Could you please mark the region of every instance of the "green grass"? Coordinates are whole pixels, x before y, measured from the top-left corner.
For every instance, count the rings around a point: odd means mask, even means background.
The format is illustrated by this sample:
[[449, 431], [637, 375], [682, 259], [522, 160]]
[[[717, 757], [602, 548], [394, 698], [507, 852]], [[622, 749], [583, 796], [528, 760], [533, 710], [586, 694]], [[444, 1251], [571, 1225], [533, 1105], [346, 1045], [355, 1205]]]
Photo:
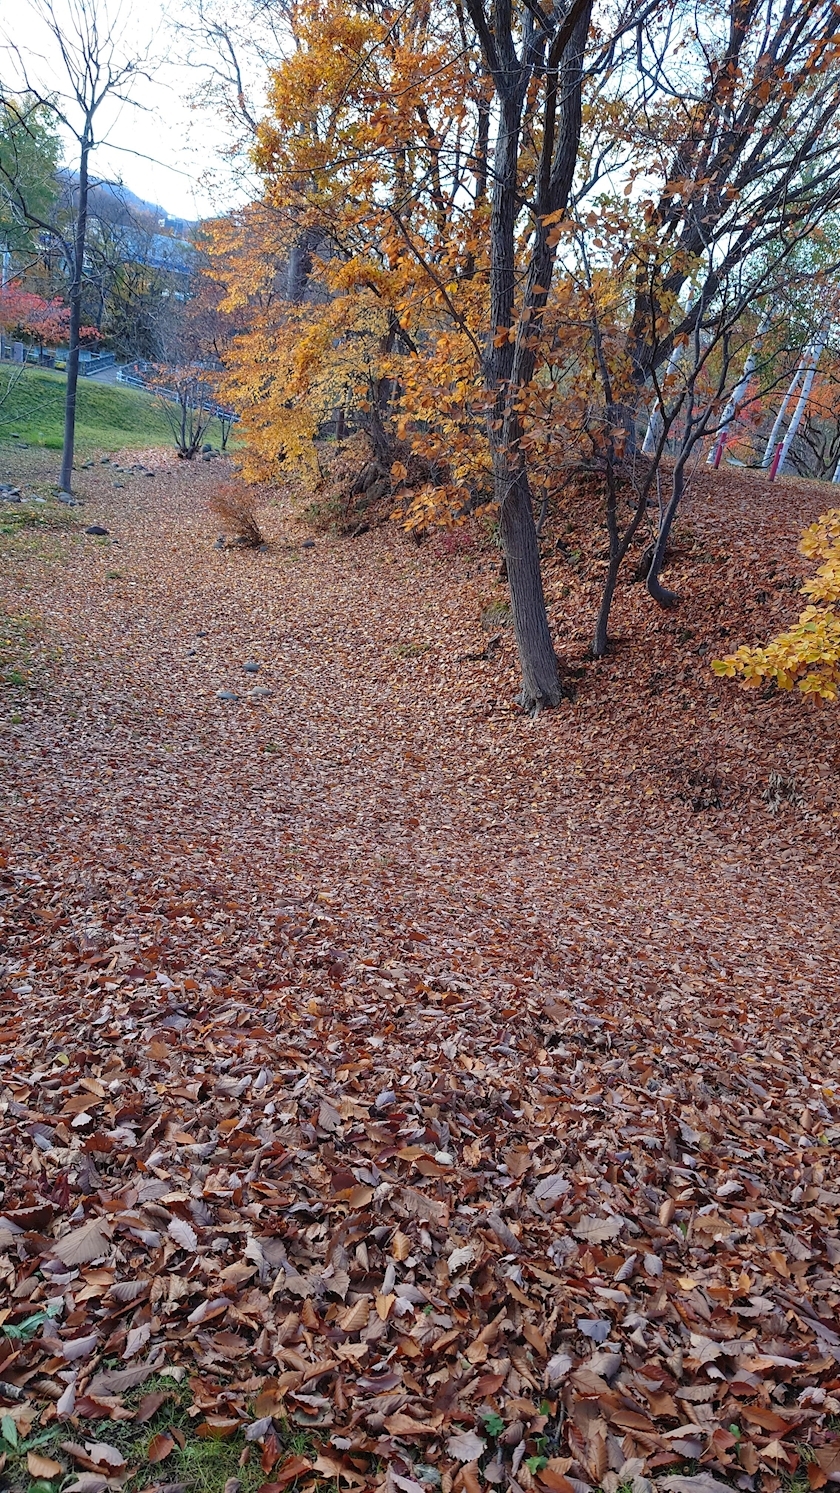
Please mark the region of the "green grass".
[[[193, 1395], [187, 1383], [153, 1375], [143, 1386], [122, 1396], [124, 1405], [134, 1409], [149, 1392], [164, 1391], [169, 1397], [149, 1422], [141, 1426], [130, 1420], [80, 1420], [76, 1425], [67, 1422], [50, 1424], [45, 1431], [34, 1424], [26, 1438], [18, 1437], [16, 1446], [0, 1435], [0, 1451], [5, 1451], [4, 1487], [11, 1493], [61, 1493], [61, 1488], [75, 1480], [75, 1463], [61, 1448], [62, 1441], [109, 1443], [122, 1453], [131, 1474], [124, 1484], [124, 1493], [133, 1493], [155, 1483], [183, 1483], [193, 1493], [222, 1493], [227, 1479], [236, 1478], [241, 1484], [241, 1493], [256, 1493], [270, 1479], [260, 1468], [261, 1446], [252, 1442], [245, 1466], [239, 1464], [248, 1445], [242, 1432], [226, 1439], [200, 1438], [196, 1433], [205, 1416], [191, 1412]], [[311, 1437], [275, 1419], [283, 1449], [279, 1461], [294, 1453], [314, 1458], [320, 1449]], [[183, 1449], [177, 1446], [163, 1461], [150, 1465], [147, 1454], [153, 1437], [176, 1428], [185, 1440]], [[28, 1471], [26, 1457], [31, 1449], [62, 1464], [64, 1472], [50, 1480], [33, 1480]]]
[[36, 620], [25, 614], [0, 613], [0, 689], [4, 686], [15, 690], [28, 689], [32, 683], [30, 641], [37, 626]]
[[[78, 387], [76, 442], [78, 452], [107, 451], [171, 444], [171, 432], [164, 416], [152, 396], [142, 391], [80, 379]], [[14, 446], [19, 443], [12, 436], [16, 435], [31, 446], [59, 451], [62, 447], [64, 415], [65, 375], [41, 369], [28, 369], [0, 408], [0, 442]], [[214, 430], [207, 438], [219, 444]]]

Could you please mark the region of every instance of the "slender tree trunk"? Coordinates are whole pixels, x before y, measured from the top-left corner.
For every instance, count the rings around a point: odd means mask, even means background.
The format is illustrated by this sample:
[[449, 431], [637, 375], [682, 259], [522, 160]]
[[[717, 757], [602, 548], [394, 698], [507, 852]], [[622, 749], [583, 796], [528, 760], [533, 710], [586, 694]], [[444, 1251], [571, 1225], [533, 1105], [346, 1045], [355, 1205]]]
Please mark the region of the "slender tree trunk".
[[60, 486], [63, 491], [71, 493], [75, 438], [76, 409], [79, 366], [82, 290], [86, 237], [88, 201], [88, 160], [91, 147], [90, 128], [86, 126], [81, 145], [78, 204], [74, 250], [73, 277], [70, 289], [70, 320], [66, 383], [65, 414]]
[[805, 372], [806, 362], [800, 362], [795, 371], [794, 375], [782, 401], [767, 442], [762, 462], [762, 468], [766, 469], [770, 467], [775, 454], [784, 420], [788, 407]]
[[724, 410], [718, 435], [707, 458], [707, 463], [718, 468], [726, 443], [731, 423], [740, 412], [761, 353], [762, 342], [770, 326], [770, 317], [766, 314], [761, 321], [746, 359], [742, 375], [735, 386]]
[[783, 471], [786, 460], [804, 414], [807, 407], [819, 360], [825, 344], [825, 332], [811, 349], [809, 361], [805, 370], [800, 395], [783, 442], [774, 475]]
[[664, 513], [654, 548], [646, 583], [648, 592], [658, 604], [666, 608], [673, 608], [678, 604], [679, 598], [676, 593], [663, 586], [660, 580], [660, 573], [664, 560], [669, 536], [684, 490], [685, 461], [688, 457], [680, 457], [677, 462], [673, 471], [671, 497]]

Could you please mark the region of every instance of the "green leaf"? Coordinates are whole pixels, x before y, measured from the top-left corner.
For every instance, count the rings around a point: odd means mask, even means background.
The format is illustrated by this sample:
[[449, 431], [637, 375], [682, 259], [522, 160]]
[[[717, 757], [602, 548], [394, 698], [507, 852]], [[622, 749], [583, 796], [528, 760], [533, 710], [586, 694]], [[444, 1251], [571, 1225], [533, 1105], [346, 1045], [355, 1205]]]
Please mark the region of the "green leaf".
[[543, 1456], [536, 1455], [525, 1459], [525, 1463], [533, 1476], [541, 1470], [547, 1465], [548, 1459]]
[[496, 1413], [492, 1413], [484, 1419], [484, 1427], [487, 1434], [492, 1437], [497, 1437], [505, 1430], [505, 1423], [502, 1417]]
[[16, 1425], [14, 1420], [11, 1415], [5, 1413], [0, 1420], [0, 1434], [3, 1438], [13, 1449], [17, 1448], [19, 1439]]

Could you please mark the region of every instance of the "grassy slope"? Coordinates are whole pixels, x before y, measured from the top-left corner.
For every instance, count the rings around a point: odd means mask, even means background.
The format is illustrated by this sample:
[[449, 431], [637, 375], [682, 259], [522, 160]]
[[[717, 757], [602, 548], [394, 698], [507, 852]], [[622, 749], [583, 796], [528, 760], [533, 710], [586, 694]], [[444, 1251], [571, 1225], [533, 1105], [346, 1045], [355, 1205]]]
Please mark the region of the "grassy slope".
[[[106, 385], [80, 379], [78, 391], [76, 436], [77, 448], [81, 453], [92, 450], [113, 451], [131, 447], [139, 448], [171, 443], [171, 433], [165, 418], [150, 394], [117, 385]], [[65, 384], [64, 375], [44, 370], [27, 370], [22, 381], [13, 389], [8, 400], [0, 406], [0, 442], [10, 442], [14, 433], [31, 445], [59, 451], [62, 445]], [[6, 386], [6, 370], [0, 376], [0, 399]], [[217, 443], [219, 434], [212, 428], [207, 437]]]

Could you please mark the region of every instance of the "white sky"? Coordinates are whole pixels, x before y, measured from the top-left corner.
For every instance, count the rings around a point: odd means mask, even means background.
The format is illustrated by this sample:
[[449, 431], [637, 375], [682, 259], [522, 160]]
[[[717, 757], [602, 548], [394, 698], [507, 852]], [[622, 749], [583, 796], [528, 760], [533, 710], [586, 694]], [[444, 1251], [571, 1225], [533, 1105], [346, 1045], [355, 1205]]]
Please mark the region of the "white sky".
[[[170, 8], [165, 0], [124, 0], [119, 9], [119, 25], [125, 27], [127, 52], [135, 44], [139, 53], [148, 50], [160, 62], [151, 81], [136, 79], [131, 89], [132, 105], [108, 99], [97, 116], [99, 137], [105, 140], [92, 157], [91, 168], [97, 178], [122, 182], [136, 195], [167, 210], [170, 214], [190, 219], [214, 216], [247, 195], [237, 172], [222, 158], [228, 138], [224, 124], [205, 109], [191, 108], [188, 95], [195, 89], [197, 74], [177, 56], [186, 54], [186, 42], [169, 16], [178, 15], [177, 0]], [[14, 20], [9, 20], [13, 0], [0, 0], [0, 42], [13, 43], [37, 85], [62, 91], [66, 85], [57, 46], [29, 0], [16, 0]], [[20, 74], [12, 51], [0, 51], [0, 76], [14, 87]], [[117, 10], [114, 0], [95, 0], [96, 10]], [[58, 14], [64, 16], [73, 0], [54, 0]], [[72, 140], [69, 136], [65, 165], [75, 166]]]

